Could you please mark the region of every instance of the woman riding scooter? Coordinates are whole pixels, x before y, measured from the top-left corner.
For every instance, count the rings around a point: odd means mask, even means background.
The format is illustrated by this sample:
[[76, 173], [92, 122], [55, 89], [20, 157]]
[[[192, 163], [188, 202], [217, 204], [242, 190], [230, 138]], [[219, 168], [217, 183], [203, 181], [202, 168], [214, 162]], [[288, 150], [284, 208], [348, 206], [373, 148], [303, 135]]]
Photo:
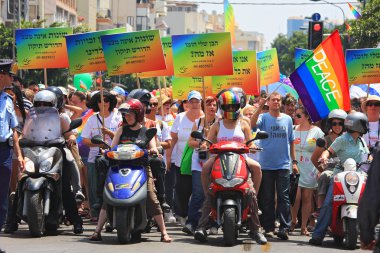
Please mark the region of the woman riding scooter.
[[[119, 109], [123, 116], [124, 126], [120, 127], [116, 132], [111, 145], [112, 148], [121, 143], [130, 142], [134, 142], [141, 136], [145, 136], [141, 134], [146, 132], [147, 128], [140, 124], [143, 122], [145, 113], [144, 108], [140, 101], [135, 99], [129, 99], [126, 103], [122, 104]], [[154, 218], [161, 232], [161, 241], [164, 242], [170, 243], [172, 240], [167, 233], [163, 218], [163, 213], [154, 190], [153, 179], [149, 166], [147, 169], [148, 178], [147, 210], [150, 216]], [[104, 203], [100, 212], [97, 226], [94, 233], [89, 239], [93, 241], [98, 241], [102, 240], [101, 235], [101, 231], [107, 219], [106, 205]], [[151, 153], [158, 153], [156, 146], [155, 137], [149, 143], [149, 148]]]
[[[354, 159], [358, 163], [367, 160], [369, 152], [364, 140], [360, 137], [368, 131], [368, 118], [363, 113], [355, 112], [347, 116], [344, 123], [344, 127], [346, 128], [347, 132], [342, 135], [335, 140], [328, 149], [323, 152], [319, 161], [321, 164], [327, 164], [329, 157], [336, 155], [338, 157], [342, 164], [349, 158]], [[332, 184], [333, 180], [331, 179], [324, 203], [320, 211], [320, 215], [312, 237], [309, 241], [310, 244], [317, 245], [321, 245], [325, 236], [327, 229], [331, 222], [332, 214], [333, 190]], [[338, 165], [334, 169], [334, 175], [341, 171]]]
[[[218, 96], [219, 108], [223, 116], [222, 120], [212, 125], [208, 137], [211, 142], [216, 143], [222, 141], [234, 141], [244, 143], [251, 139], [251, 129], [248, 123], [239, 117], [242, 105], [245, 106], [245, 99], [229, 89]], [[202, 185], [205, 195], [205, 200], [202, 209], [202, 215], [199, 221], [198, 226], [194, 234], [195, 239], [202, 242], [206, 241], [207, 235], [205, 230], [208, 224], [209, 218], [209, 214], [211, 209], [212, 197], [208, 188], [210, 184], [210, 175], [213, 162], [214, 163], [216, 156], [211, 156], [203, 166], [201, 175], [202, 181]], [[254, 188], [251, 188], [249, 193], [251, 198], [251, 206], [250, 210], [254, 210], [251, 214], [251, 222], [250, 235], [260, 244], [266, 244], [267, 241], [263, 234], [259, 232], [260, 224], [258, 216], [258, 208], [256, 196]], [[252, 181], [256, 170], [260, 170], [260, 165], [255, 161], [246, 156], [246, 161], [251, 172]], [[205, 144], [202, 144], [201, 148], [206, 148]], [[253, 142], [250, 147], [254, 147]]]

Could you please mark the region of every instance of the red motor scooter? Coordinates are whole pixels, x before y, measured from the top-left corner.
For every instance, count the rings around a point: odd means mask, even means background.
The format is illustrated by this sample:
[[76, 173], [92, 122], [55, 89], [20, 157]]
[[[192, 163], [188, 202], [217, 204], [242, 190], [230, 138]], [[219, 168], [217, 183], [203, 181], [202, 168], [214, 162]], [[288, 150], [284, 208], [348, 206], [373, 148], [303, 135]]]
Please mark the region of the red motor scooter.
[[211, 144], [210, 148], [206, 151], [217, 156], [212, 166], [211, 177], [211, 184], [209, 188], [214, 198], [211, 214], [211, 217], [218, 225], [223, 227], [223, 238], [226, 245], [231, 246], [235, 245], [239, 234], [239, 230], [248, 219], [249, 215], [248, 194], [250, 186], [247, 181], [249, 173], [243, 154], [253, 152], [260, 151], [263, 149], [253, 149], [248, 146], [253, 140], [269, 138], [267, 132], [258, 132], [255, 138], [245, 143], [241, 143], [233, 141], [224, 141], [215, 144], [203, 137], [202, 132], [194, 131], [190, 135], [196, 139], [200, 139]]

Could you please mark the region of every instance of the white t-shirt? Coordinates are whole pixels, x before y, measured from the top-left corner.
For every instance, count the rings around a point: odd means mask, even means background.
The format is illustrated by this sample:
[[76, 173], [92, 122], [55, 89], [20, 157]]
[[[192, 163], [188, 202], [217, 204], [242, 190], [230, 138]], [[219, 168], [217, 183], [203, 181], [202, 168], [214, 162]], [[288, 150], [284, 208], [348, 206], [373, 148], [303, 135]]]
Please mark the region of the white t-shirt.
[[377, 122], [369, 122], [369, 132], [364, 135], [363, 136], [364, 139], [368, 147], [369, 148], [374, 147], [377, 141], [379, 141], [380, 134], [379, 121], [375, 121]]
[[[161, 126], [158, 120], [156, 122], [157, 135], [156, 133], [158, 139], [160, 142], [164, 142], [172, 139], [171, 137], [169, 128], [166, 122], [162, 121], [162, 129], [161, 131]], [[166, 150], [164, 150], [163, 159], [166, 164]]]
[[179, 167], [180, 167], [180, 165], [184, 149], [186, 145], [186, 143], [189, 139], [193, 125], [194, 122], [190, 121], [186, 115], [186, 111], [182, 113], [178, 114], [174, 122], [172, 127], [171, 132], [178, 134], [178, 140], [174, 148], [173, 147], [173, 152], [175, 152], [174, 156], [172, 152], [172, 161], [174, 160], [175, 165]]
[[[169, 136], [170, 134], [171, 128], [174, 123], [175, 120], [173, 115], [172, 114], [168, 114], [163, 117], [160, 115], [156, 115], [156, 119], [167, 123], [169, 131]], [[171, 163], [175, 163], [176, 151], [176, 145], [175, 145], [172, 151], [171, 159]]]
[[[97, 117], [98, 113], [96, 113], [89, 118], [84, 127], [82, 133], [82, 138], [85, 138], [90, 139], [94, 136], [97, 135], [101, 135], [101, 129], [102, 125], [100, 121], [102, 120], [102, 117]], [[122, 117], [120, 113], [119, 113], [116, 108], [108, 117], [104, 119], [105, 121], [105, 128], [107, 128], [114, 132], [117, 130], [122, 120]], [[89, 163], [93, 163], [95, 162], [95, 158], [99, 151], [99, 147], [90, 147], [90, 153], [89, 151], [88, 161]], [[112, 140], [107, 134], [105, 140], [108, 145], [111, 145]]]

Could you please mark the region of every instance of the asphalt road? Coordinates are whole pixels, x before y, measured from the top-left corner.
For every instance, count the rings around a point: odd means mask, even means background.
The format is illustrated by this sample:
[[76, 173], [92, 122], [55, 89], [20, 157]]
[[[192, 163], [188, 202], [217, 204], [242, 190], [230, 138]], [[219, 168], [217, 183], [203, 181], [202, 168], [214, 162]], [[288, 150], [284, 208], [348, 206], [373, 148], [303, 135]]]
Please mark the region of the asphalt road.
[[[116, 233], [102, 233], [103, 241], [99, 242], [92, 242], [87, 239], [92, 233], [95, 228], [95, 223], [86, 221], [84, 225], [85, 231], [82, 235], [76, 235], [72, 233], [71, 227], [62, 226], [59, 230], [59, 236], [47, 236], [40, 238], [31, 238], [26, 224], [22, 224], [17, 232], [11, 235], [0, 234], [0, 248], [4, 249], [9, 253], [21, 253], [67, 252], [73, 253], [100, 252], [104, 253], [129, 252], [148, 252], [159, 253], [164, 252], [177, 253], [175, 252], [185, 253], [189, 252], [194, 253], [224, 253], [231, 252], [235, 253], [242, 252], [279, 252], [324, 253], [342, 252], [343, 249], [335, 246], [331, 237], [327, 237], [322, 247], [315, 247], [308, 244], [310, 237], [300, 236], [298, 229], [293, 233], [288, 241], [281, 241], [276, 238], [270, 239], [267, 245], [263, 246], [258, 245], [247, 236], [247, 234], [242, 234], [239, 240], [239, 244], [233, 247], [224, 247], [221, 232], [217, 235], [209, 236], [209, 242], [201, 244], [194, 240], [192, 236], [188, 236], [183, 233], [180, 226], [171, 224], [168, 225], [168, 231], [174, 240], [172, 243], [168, 244], [160, 242], [160, 233], [154, 231], [148, 234], [143, 234], [141, 242], [125, 245], [119, 245], [117, 239]], [[358, 246], [354, 252], [370, 252], [360, 250]]]

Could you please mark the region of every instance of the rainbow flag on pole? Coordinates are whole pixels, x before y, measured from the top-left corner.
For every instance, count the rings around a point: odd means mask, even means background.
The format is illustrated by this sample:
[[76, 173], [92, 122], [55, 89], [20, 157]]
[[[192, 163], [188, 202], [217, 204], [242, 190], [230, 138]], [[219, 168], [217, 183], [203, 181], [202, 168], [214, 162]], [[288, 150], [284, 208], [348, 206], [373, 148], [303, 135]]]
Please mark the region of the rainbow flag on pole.
[[355, 18], [357, 19], [361, 18], [361, 14], [349, 3], [348, 4], [350, 9]]
[[224, 9], [225, 27], [225, 32], [230, 32], [232, 46], [234, 46], [236, 42], [235, 33], [235, 22], [234, 11], [231, 4], [227, 1], [229, 0], [224, 0]]
[[326, 118], [332, 109], [342, 109], [346, 111], [350, 110], [350, 103], [348, 79], [347, 71], [339, 32], [336, 30], [316, 48], [311, 56], [293, 72], [290, 76], [291, 81], [300, 97], [303, 104], [307, 110], [313, 122]]

